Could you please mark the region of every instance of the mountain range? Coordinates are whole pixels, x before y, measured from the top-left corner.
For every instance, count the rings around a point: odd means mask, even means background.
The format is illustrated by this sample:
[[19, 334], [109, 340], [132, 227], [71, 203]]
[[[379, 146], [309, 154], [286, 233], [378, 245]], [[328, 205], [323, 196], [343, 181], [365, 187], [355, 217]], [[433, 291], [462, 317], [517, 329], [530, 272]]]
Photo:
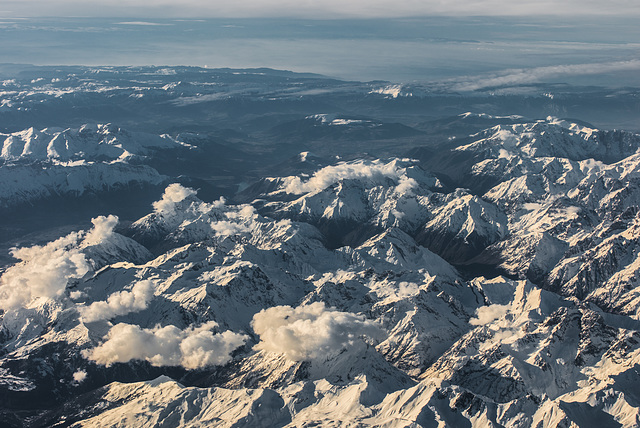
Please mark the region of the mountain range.
[[[39, 70], [60, 93], [49, 95], [31, 127], [4, 130], [0, 166], [4, 256], [0, 274], [0, 418], [8, 426], [179, 426], [274, 427], [278, 426], [499, 427], [639, 426], [640, 422], [640, 158], [640, 135], [632, 131], [601, 129], [587, 122], [552, 116], [528, 120], [526, 111], [495, 114], [468, 111], [426, 118], [403, 109], [444, 101], [424, 88], [405, 89], [384, 82], [352, 83], [277, 71], [206, 71], [216, 92], [207, 94], [194, 69], [108, 69], [86, 92], [117, 76], [140, 79], [136, 91], [111, 83], [109, 99], [128, 91], [132, 104], [161, 91], [178, 94], [170, 103], [149, 101], [149, 118], [165, 104], [168, 111], [206, 102], [228, 115], [224, 125], [190, 130], [160, 120], [153, 130], [148, 119], [137, 129], [122, 121], [41, 126], [53, 117], [43, 113], [68, 96], [59, 85], [66, 79], [75, 82], [68, 71]], [[18, 77], [4, 86], [23, 89], [7, 96], [0, 118], [24, 118], [21, 108], [32, 102]], [[265, 112], [256, 99], [278, 98], [279, 114]], [[252, 110], [233, 113], [232, 99]], [[118, 117], [108, 108], [101, 117], [109, 121]], [[40, 81], [29, 85], [32, 92], [43, 91]], [[475, 106], [485, 93], [465, 101]], [[492, 106], [508, 106], [501, 97]], [[365, 99], [363, 111], [353, 111]]]

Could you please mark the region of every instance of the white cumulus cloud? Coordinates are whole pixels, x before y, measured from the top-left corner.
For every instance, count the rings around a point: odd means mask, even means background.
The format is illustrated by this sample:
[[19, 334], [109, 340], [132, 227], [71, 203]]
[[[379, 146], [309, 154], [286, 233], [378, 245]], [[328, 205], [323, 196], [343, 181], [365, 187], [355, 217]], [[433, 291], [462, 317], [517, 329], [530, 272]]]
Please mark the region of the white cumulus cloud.
[[23, 307], [36, 298], [57, 298], [63, 294], [69, 279], [81, 277], [89, 271], [89, 265], [85, 257], [77, 247], [82, 233], [75, 232], [44, 245], [13, 249], [10, 254], [21, 262], [8, 268], [0, 278], [0, 308], [7, 310]]
[[242, 224], [228, 221], [220, 220], [221, 221], [212, 222], [211, 227], [216, 234], [216, 235], [227, 236], [235, 235], [239, 233], [248, 232], [251, 230], [248, 227]]
[[93, 227], [85, 237], [83, 243], [86, 246], [99, 244], [109, 239], [113, 234], [114, 229], [118, 222], [118, 217], [113, 215], [106, 216], [100, 216], [91, 220], [93, 225]]
[[414, 196], [414, 191], [419, 185], [415, 179], [404, 176], [399, 178], [399, 182], [395, 190], [397, 194], [401, 195]]
[[73, 378], [74, 382], [78, 384], [83, 382], [86, 379], [87, 375], [86, 371], [82, 370], [79, 370], [73, 373]]
[[476, 311], [476, 317], [469, 320], [469, 324], [479, 326], [488, 324], [503, 317], [507, 314], [510, 305], [504, 305], [494, 304], [492, 305], [479, 307]]
[[182, 201], [188, 197], [196, 194], [197, 192], [193, 189], [184, 187], [178, 183], [172, 183], [165, 190], [162, 199], [153, 203], [154, 210], [158, 213], [173, 213], [175, 209], [176, 204]]
[[294, 308], [287, 306], [279, 306], [266, 309], [261, 311], [254, 316], [251, 324], [254, 330], [260, 337], [260, 341], [254, 348], [284, 354], [290, 359], [296, 361], [315, 359], [341, 350], [352, 345], [357, 340], [363, 336], [379, 339], [385, 334], [378, 325], [362, 316], [351, 313], [341, 312], [331, 308], [326, 308], [323, 302], [316, 302], [311, 304]]
[[24, 307], [37, 298], [53, 299], [62, 297], [69, 280], [83, 277], [90, 269], [90, 264], [82, 250], [89, 246], [98, 245], [108, 239], [113, 234], [113, 230], [119, 219], [115, 216], [101, 216], [91, 220], [94, 226], [88, 233], [80, 232], [74, 232], [44, 245], [11, 249], [11, 255], [20, 261], [8, 268], [0, 278], [0, 309], [9, 310]]
[[96, 348], [84, 351], [83, 356], [99, 364], [109, 366], [118, 362], [124, 363], [134, 360], [145, 360], [156, 366], [182, 366], [188, 369], [195, 369], [213, 365], [222, 365], [231, 360], [231, 353], [246, 342], [248, 336], [228, 331], [216, 334], [211, 331], [218, 324], [214, 322], [208, 322], [197, 328], [192, 327], [182, 330], [172, 325], [147, 329], [135, 325], [120, 323], [112, 327], [108, 333], [104, 342]]
[[398, 180], [403, 176], [404, 170], [394, 160], [385, 164], [377, 160], [372, 162], [359, 161], [339, 164], [325, 167], [315, 172], [308, 180], [304, 181], [299, 177], [287, 177], [283, 187], [284, 192], [291, 194], [302, 194], [322, 190], [336, 183], [341, 180], [350, 179], [369, 179], [377, 181], [387, 178]]
[[90, 306], [81, 308], [80, 313], [84, 321], [89, 322], [109, 319], [115, 316], [143, 310], [148, 306], [149, 301], [153, 298], [155, 286], [151, 281], [145, 280], [137, 283], [132, 287], [131, 291], [121, 291], [111, 294], [106, 301], [101, 301], [93, 302]]

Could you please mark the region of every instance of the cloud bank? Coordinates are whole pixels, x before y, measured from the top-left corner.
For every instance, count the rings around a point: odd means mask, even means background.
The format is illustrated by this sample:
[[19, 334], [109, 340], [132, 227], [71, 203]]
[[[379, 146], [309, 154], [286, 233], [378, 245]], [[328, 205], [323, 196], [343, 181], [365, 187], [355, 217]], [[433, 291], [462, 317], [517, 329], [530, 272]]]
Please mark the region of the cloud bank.
[[214, 322], [208, 322], [197, 328], [190, 327], [182, 330], [172, 325], [147, 329], [135, 325], [120, 323], [112, 327], [106, 337], [106, 341], [94, 349], [83, 351], [83, 356], [101, 365], [109, 366], [115, 363], [124, 363], [134, 360], [145, 360], [155, 366], [181, 366], [187, 369], [196, 369], [208, 366], [225, 364], [231, 360], [231, 352], [243, 345], [249, 337], [229, 331], [217, 334], [210, 331], [218, 325]]
[[362, 316], [327, 308], [323, 302], [316, 302], [311, 304], [294, 308], [287, 306], [279, 306], [266, 309], [261, 311], [254, 316], [251, 324], [254, 330], [260, 337], [260, 342], [256, 345], [255, 349], [284, 354], [293, 361], [311, 360], [338, 352], [350, 346], [362, 336], [379, 339], [385, 334], [378, 325]]
[[148, 304], [154, 295], [155, 286], [151, 281], [145, 280], [137, 283], [132, 287], [131, 291], [122, 291], [111, 294], [106, 301], [101, 301], [93, 302], [90, 306], [81, 308], [80, 313], [84, 322], [89, 322], [101, 320], [106, 320], [118, 315], [122, 315], [143, 310], [147, 308]]

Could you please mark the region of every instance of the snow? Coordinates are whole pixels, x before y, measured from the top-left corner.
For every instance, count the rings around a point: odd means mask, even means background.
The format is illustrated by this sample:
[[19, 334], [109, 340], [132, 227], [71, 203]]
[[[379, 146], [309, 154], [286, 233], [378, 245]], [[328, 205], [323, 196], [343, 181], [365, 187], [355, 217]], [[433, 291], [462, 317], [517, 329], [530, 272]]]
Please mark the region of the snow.
[[[609, 133], [553, 118], [542, 121], [501, 125], [476, 134], [472, 143], [454, 150], [473, 154], [468, 176], [494, 179], [481, 196], [464, 189], [447, 190], [414, 159], [358, 159], [315, 168], [310, 174], [271, 178], [272, 188], [253, 205], [200, 201], [194, 189], [170, 183], [149, 214], [125, 227], [128, 238], [116, 232], [116, 216], [95, 217], [92, 230], [71, 233], [52, 242], [11, 250], [17, 261], [0, 276], [0, 335], [3, 357], [0, 361], [0, 388], [25, 394], [55, 379], [78, 391], [93, 388], [80, 402], [69, 401], [63, 411], [80, 426], [337, 426], [480, 426], [637, 425], [640, 417], [636, 382], [640, 365], [640, 216], [638, 136], [628, 133]], [[136, 136], [109, 125], [89, 125], [76, 129], [31, 129], [5, 136], [2, 149], [3, 201], [22, 201], [56, 192], [81, 192], [128, 182], [160, 183], [163, 179], [154, 169], [127, 163], [154, 150], [187, 147], [167, 136]], [[367, 121], [327, 114], [307, 118], [328, 126], [360, 126]], [[514, 278], [473, 276], [468, 263], [496, 267]], [[327, 233], [358, 235], [335, 246], [327, 245]], [[138, 383], [104, 382], [122, 372], [133, 380], [159, 378]], [[402, 97], [401, 86], [379, 94]], [[301, 152], [298, 160], [307, 162], [311, 153]]]
[[408, 97], [412, 96], [412, 93], [405, 91], [403, 85], [398, 84], [396, 85], [390, 85], [383, 87], [371, 90], [370, 93], [375, 94], [385, 95], [391, 98]]
[[320, 124], [330, 126], [347, 126], [352, 125], [363, 126], [377, 126], [380, 124], [371, 120], [361, 119], [354, 119], [342, 117], [336, 114], [317, 114], [315, 115], [308, 116], [304, 119], [317, 122]]
[[125, 152], [136, 156], [145, 155], [151, 149], [168, 149], [189, 146], [165, 135], [157, 136], [137, 132], [131, 133], [110, 124], [85, 124], [79, 128], [59, 130], [54, 128], [39, 130], [32, 128], [10, 134], [0, 134], [0, 139], [4, 139], [0, 158], [6, 161], [47, 160], [67, 161], [80, 159], [87, 160], [109, 159], [113, 160], [121, 158]]
[[[206, 369], [218, 364], [219, 373], [227, 373], [227, 382], [210, 388], [183, 387], [167, 377], [148, 382], [108, 385], [100, 394], [107, 407], [90, 409], [78, 426], [114, 426], [125, 421], [140, 426], [174, 423], [274, 424], [330, 423], [339, 420], [354, 424], [377, 425], [425, 424], [437, 418], [449, 424], [511, 424], [561, 420], [581, 421], [575, 409], [564, 404], [574, 402], [600, 409], [600, 417], [632, 422], [638, 410], [620, 396], [613, 407], [602, 406], [613, 375], [626, 372], [640, 356], [637, 344], [619, 348], [618, 341], [632, 339], [634, 332], [576, 301], [542, 290], [527, 280], [513, 281], [502, 277], [464, 281], [446, 261], [416, 243], [412, 236], [397, 228], [389, 228], [353, 248], [324, 249], [319, 232], [305, 223], [265, 218], [250, 207], [200, 201], [188, 188], [170, 185], [153, 213], [135, 223], [132, 229], [183, 244], [145, 261], [123, 263], [119, 252], [100, 273], [82, 278], [73, 290], [80, 303], [61, 298], [56, 309], [20, 332], [14, 348], [27, 355], [40, 345], [28, 339], [63, 337], [70, 343], [83, 343], [82, 355], [100, 366], [142, 360], [159, 367], [180, 365], [188, 369]], [[461, 190], [427, 205], [436, 220], [465, 235], [490, 233], [499, 241], [507, 237], [507, 216], [492, 205]], [[554, 250], [560, 240], [538, 231], [532, 238], [538, 265], [548, 269], [563, 252]], [[94, 231], [83, 235], [89, 249], [122, 239], [113, 232], [113, 218], [96, 219]], [[92, 379], [89, 371], [79, 366], [68, 376], [78, 385]], [[52, 316], [67, 326], [59, 333], [44, 333]], [[558, 216], [581, 216], [583, 211], [567, 206], [558, 208]], [[542, 202], [525, 206], [530, 214], [550, 208]], [[402, 194], [417, 195], [424, 187], [412, 185]], [[106, 317], [116, 317], [115, 325], [103, 324]], [[466, 215], [455, 221], [458, 208]], [[4, 316], [3, 323], [7, 329], [11, 317]], [[388, 190], [395, 191], [398, 185], [391, 182]], [[151, 410], [162, 405], [163, 413]], [[193, 319], [186, 321], [180, 311]]]

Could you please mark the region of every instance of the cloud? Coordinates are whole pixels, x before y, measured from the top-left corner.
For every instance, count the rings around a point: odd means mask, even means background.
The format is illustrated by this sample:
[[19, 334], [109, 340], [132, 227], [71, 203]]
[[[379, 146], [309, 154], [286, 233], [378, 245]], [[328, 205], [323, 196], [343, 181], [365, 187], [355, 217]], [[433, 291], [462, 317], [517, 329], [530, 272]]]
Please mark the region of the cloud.
[[91, 220], [93, 224], [93, 228], [89, 232], [84, 239], [83, 244], [86, 246], [93, 245], [97, 245], [109, 239], [113, 234], [114, 229], [118, 222], [118, 217], [113, 215], [106, 216], [100, 216]]
[[400, 167], [397, 161], [392, 161], [386, 164], [376, 160], [371, 162], [359, 161], [346, 163], [342, 163], [332, 166], [328, 166], [316, 171], [312, 177], [305, 181], [296, 176], [286, 178], [282, 188], [286, 193], [293, 194], [302, 194], [316, 191], [320, 191], [342, 180], [353, 179], [367, 179], [375, 181], [380, 181], [386, 178], [390, 178], [398, 180], [404, 175], [404, 168]]
[[120, 323], [112, 327], [106, 337], [106, 341], [94, 349], [83, 351], [83, 356], [99, 364], [109, 366], [115, 363], [124, 363], [134, 360], [145, 360], [155, 366], [182, 366], [187, 369], [195, 369], [213, 365], [223, 365], [231, 360], [231, 352], [243, 345], [249, 337], [229, 331], [217, 334], [210, 331], [218, 325], [214, 322], [208, 322], [197, 328], [190, 327], [182, 330], [172, 325], [147, 329], [135, 325]]
[[10, 254], [20, 262], [8, 268], [0, 278], [0, 308], [7, 310], [15, 309], [25, 306], [35, 298], [58, 298], [63, 294], [69, 279], [81, 277], [89, 271], [89, 265], [85, 257], [77, 247], [82, 233], [75, 232], [45, 245], [13, 249]]
[[400, 195], [414, 196], [414, 189], [418, 187], [419, 185], [415, 179], [404, 176], [400, 177], [398, 185], [396, 187], [395, 192]]
[[473, 91], [486, 88], [537, 83], [553, 78], [559, 78], [563, 76], [576, 76], [593, 75], [623, 71], [640, 71], [640, 60], [635, 60], [599, 63], [547, 66], [524, 69], [510, 69], [498, 74], [494, 74], [482, 77], [469, 77], [458, 79], [451, 83], [450, 89], [457, 91]]
[[196, 194], [197, 192], [193, 189], [184, 187], [178, 183], [172, 183], [165, 190], [162, 199], [153, 203], [153, 207], [156, 213], [164, 213], [171, 214], [175, 212], [175, 206], [188, 197]]
[[378, 325], [362, 316], [344, 312], [340, 312], [332, 308], [325, 308], [324, 302], [316, 302], [311, 304], [294, 308], [287, 306], [279, 306], [266, 309], [261, 311], [254, 316], [251, 324], [254, 330], [260, 337], [260, 342], [254, 347], [256, 349], [285, 354], [289, 359], [297, 361], [314, 359], [334, 353], [350, 346], [362, 336], [380, 339], [384, 333]]
[[214, 365], [221, 365], [227, 363], [231, 358], [230, 354], [245, 343], [247, 336], [228, 331], [218, 334], [214, 334], [209, 331], [202, 331], [188, 336], [180, 343], [180, 349], [183, 356], [181, 362], [182, 366], [189, 369], [199, 368]]
[[476, 311], [476, 317], [469, 320], [470, 325], [480, 326], [488, 324], [503, 317], [507, 314], [510, 305], [504, 305], [494, 304], [492, 305], [479, 307]]
[[79, 384], [83, 382], [86, 379], [87, 375], [86, 371], [80, 370], [79, 370], [73, 373], [73, 379], [74, 383]]
[[398, 283], [397, 296], [400, 298], [408, 298], [420, 293], [420, 288], [418, 284], [409, 282], [403, 282]]
[[136, 312], [146, 309], [150, 301], [154, 296], [155, 287], [152, 281], [145, 280], [137, 283], [132, 287], [131, 291], [122, 291], [111, 294], [106, 301], [101, 301], [93, 302], [90, 306], [81, 308], [80, 313], [84, 322], [89, 322], [101, 320], [106, 320], [118, 315], [124, 315], [131, 312]]
[[236, 235], [236, 234], [251, 231], [248, 227], [242, 224], [222, 220], [220, 221], [212, 222], [211, 227], [217, 235], [226, 236]]
[[231, 211], [224, 214], [230, 219], [243, 220], [252, 218], [256, 213], [255, 208], [250, 205], [241, 205], [242, 208], [237, 211]]
[[[102, 216], [92, 219], [93, 228], [87, 232], [74, 232], [44, 245], [11, 249], [11, 255], [20, 261], [8, 268], [0, 278], [0, 309], [9, 310], [24, 307], [36, 298], [55, 299], [62, 296], [69, 281], [75, 279], [83, 277], [91, 268], [87, 256], [81, 251], [87, 247], [101, 244], [110, 238], [118, 221], [117, 217], [111, 215], [107, 217]], [[75, 292], [74, 297], [80, 297]]]
[[115, 24], [120, 25], [124, 25], [143, 26], [169, 26], [174, 24], [160, 23], [145, 21], [125, 21], [123, 22], [118, 22]]

